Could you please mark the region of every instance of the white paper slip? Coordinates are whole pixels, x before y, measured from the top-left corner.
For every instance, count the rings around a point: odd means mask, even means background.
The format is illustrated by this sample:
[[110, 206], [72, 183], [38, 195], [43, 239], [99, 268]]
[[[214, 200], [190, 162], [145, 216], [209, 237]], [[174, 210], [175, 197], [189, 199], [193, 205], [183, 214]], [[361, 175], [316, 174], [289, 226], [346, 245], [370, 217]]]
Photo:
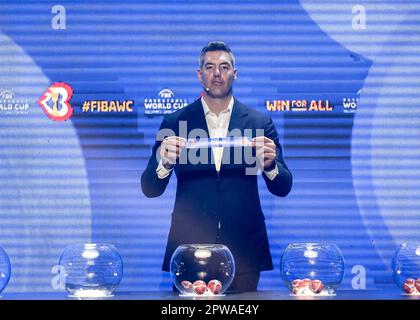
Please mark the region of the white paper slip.
[[201, 148], [224, 147], [251, 147], [252, 145], [251, 140], [246, 137], [228, 137], [224, 138], [214, 138], [206, 139], [208, 138], [196, 139], [188, 139], [186, 145], [186, 149]]

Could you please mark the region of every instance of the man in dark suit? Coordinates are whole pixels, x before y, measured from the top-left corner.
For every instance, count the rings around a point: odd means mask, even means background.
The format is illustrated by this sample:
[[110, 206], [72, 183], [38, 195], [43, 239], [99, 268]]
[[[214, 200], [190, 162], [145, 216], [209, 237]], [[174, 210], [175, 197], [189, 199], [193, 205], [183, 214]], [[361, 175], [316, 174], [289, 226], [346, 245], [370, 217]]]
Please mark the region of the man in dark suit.
[[[232, 252], [236, 265], [236, 274], [230, 288], [230, 292], [256, 291], [261, 271], [273, 269], [264, 216], [262, 212], [258, 191], [256, 170], [249, 170], [259, 166], [269, 191], [276, 196], [284, 197], [290, 192], [292, 184], [292, 176], [283, 159], [276, 129], [270, 117], [246, 106], [233, 97], [232, 86], [237, 77], [234, 54], [224, 42], [211, 42], [201, 51], [198, 78], [202, 84], [204, 91], [201, 98], [188, 106], [164, 118], [147, 167], [142, 176], [141, 181], [143, 193], [148, 197], [157, 197], [163, 193], [174, 170], [177, 177], [177, 189], [168, 241], [162, 269], [168, 272], [171, 257], [178, 245], [190, 243], [220, 243], [226, 245]], [[242, 145], [220, 146], [212, 144], [195, 149], [187, 147], [188, 139], [202, 136], [215, 140], [237, 135], [249, 136], [249, 140], [244, 139]], [[252, 154], [253, 163], [236, 155]], [[203, 139], [199, 141], [212, 141]]]

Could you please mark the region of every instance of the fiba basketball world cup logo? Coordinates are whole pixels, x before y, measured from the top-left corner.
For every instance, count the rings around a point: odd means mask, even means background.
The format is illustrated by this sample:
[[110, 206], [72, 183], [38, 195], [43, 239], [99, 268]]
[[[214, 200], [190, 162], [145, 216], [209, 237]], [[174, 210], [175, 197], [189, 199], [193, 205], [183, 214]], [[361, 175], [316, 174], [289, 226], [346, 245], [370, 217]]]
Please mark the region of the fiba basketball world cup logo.
[[71, 117], [73, 113], [73, 109], [69, 102], [72, 96], [73, 91], [70, 85], [60, 82], [58, 82], [51, 85], [44, 93], [38, 101], [39, 104], [49, 118], [56, 121], [63, 121], [67, 120]]

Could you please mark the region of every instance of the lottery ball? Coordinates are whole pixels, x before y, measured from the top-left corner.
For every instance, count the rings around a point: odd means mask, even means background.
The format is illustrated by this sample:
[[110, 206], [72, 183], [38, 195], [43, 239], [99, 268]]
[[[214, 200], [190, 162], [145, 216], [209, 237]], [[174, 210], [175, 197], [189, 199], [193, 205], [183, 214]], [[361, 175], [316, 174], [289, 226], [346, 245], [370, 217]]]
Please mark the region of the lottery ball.
[[220, 281], [218, 280], [212, 280], [208, 282], [207, 287], [207, 288], [210, 292], [214, 294], [218, 294], [220, 293], [222, 289], [222, 285]]
[[304, 287], [309, 289], [310, 288], [311, 280], [309, 279], [303, 279], [302, 282], [303, 280], [303, 285]]
[[420, 294], [420, 278], [416, 278], [418, 279], [415, 281], [415, 287]]
[[310, 284], [310, 289], [315, 293], [319, 293], [323, 290], [324, 286], [322, 282], [323, 281], [317, 280], [312, 280]]
[[404, 291], [410, 294], [414, 293], [416, 291], [415, 284], [415, 280], [410, 278], [409, 278], [404, 282], [403, 287]]
[[193, 290], [193, 284], [190, 282], [186, 280], [185, 280], [181, 282], [181, 284], [185, 290], [185, 291], [190, 292], [194, 291]]
[[194, 293], [200, 295], [204, 294], [207, 288], [207, 287], [205, 282], [201, 280], [198, 280], [193, 283], [193, 289]]
[[292, 281], [292, 287], [295, 288], [299, 288], [304, 286], [304, 282], [300, 279], [296, 279]]

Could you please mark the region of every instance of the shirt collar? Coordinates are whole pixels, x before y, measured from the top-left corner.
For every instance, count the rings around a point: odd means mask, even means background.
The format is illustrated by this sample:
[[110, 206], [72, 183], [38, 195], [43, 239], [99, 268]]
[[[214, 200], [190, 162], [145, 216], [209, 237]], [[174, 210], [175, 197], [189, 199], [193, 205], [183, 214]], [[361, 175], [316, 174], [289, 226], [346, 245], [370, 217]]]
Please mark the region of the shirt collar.
[[[211, 112], [212, 112], [209, 107], [205, 101], [203, 97], [201, 97], [201, 101], [203, 108], [205, 116], [206, 116]], [[232, 96], [227, 108], [220, 113], [227, 113], [227, 112], [231, 113], [234, 104], [234, 100], [233, 96]]]

